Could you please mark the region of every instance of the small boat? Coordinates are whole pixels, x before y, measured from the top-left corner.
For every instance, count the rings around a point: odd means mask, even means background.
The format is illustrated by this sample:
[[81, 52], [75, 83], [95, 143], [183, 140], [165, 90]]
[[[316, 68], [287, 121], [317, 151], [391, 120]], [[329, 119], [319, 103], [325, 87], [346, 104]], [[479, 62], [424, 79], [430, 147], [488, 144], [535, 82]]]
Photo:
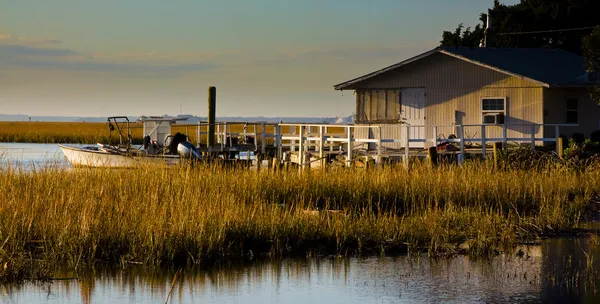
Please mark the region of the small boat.
[[124, 116], [108, 117], [108, 124], [110, 132], [109, 138], [112, 142], [112, 132], [116, 131], [119, 136], [119, 144], [115, 145], [99, 143], [95, 146], [89, 146], [77, 147], [57, 144], [73, 167], [96, 167], [119, 168], [138, 167], [144, 164], [155, 164], [176, 165], [180, 163], [182, 159], [191, 159], [198, 160], [202, 158], [196, 147], [191, 143], [186, 135], [179, 133], [171, 136], [171, 127], [177, 120], [186, 120], [186, 118], [140, 117], [144, 130], [144, 141], [140, 148], [133, 147], [129, 119]]

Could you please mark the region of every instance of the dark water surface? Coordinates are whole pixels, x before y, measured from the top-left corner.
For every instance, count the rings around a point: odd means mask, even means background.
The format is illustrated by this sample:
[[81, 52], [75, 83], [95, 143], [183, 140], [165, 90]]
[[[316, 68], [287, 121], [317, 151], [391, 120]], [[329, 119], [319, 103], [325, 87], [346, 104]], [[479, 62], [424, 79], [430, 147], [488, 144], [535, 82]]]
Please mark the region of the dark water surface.
[[[540, 245], [524, 247], [524, 255], [500, 256], [489, 259], [474, 259], [464, 256], [447, 259], [431, 259], [423, 255], [387, 257], [299, 259], [251, 262], [244, 265], [217, 266], [208, 271], [184, 271], [173, 286], [168, 303], [600, 303], [600, 295], [596, 292], [600, 285], [596, 279], [600, 267], [597, 261], [590, 262], [586, 255], [600, 258], [600, 244], [596, 245], [588, 238], [544, 240]], [[130, 267], [120, 270], [97, 270], [74, 280], [39, 284], [11, 285], [3, 287], [2, 303], [164, 303], [169, 293], [175, 272], [167, 271], [158, 272], [139, 267]], [[63, 273], [57, 275], [68, 277], [75, 274]]]
[[[483, 259], [473, 259], [463, 256], [447, 259], [431, 259], [424, 255], [391, 257], [296, 259], [251, 262], [244, 265], [222, 265], [206, 270], [186, 270], [176, 279], [168, 303], [427, 303], [600, 303], [598, 275], [600, 268], [600, 246], [598, 238], [581, 237], [543, 240], [541, 244], [523, 248], [522, 254]], [[57, 273], [56, 277], [76, 279], [42, 283], [27, 283], [23, 285], [3, 285], [0, 291], [0, 303], [165, 303], [176, 271], [158, 271], [132, 265], [124, 269], [91, 271], [83, 276], [71, 273]], [[56, 144], [16, 144], [0, 143], [0, 152], [4, 166], [8, 163], [39, 167], [50, 164], [70, 167]], [[597, 224], [587, 228], [599, 228]]]

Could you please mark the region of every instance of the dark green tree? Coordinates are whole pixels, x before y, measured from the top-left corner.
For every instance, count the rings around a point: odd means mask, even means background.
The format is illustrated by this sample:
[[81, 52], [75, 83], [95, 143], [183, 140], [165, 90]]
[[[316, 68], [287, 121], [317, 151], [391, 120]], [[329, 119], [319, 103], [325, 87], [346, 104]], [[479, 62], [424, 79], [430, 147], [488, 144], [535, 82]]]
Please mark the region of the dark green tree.
[[[596, 73], [600, 72], [600, 27], [599, 25], [592, 33], [584, 38], [582, 47], [583, 53], [585, 59], [586, 69], [591, 72]], [[596, 86], [590, 89], [590, 93], [593, 99], [600, 104], [600, 85], [596, 85]]]
[[[554, 48], [561, 48], [582, 55], [582, 39], [592, 30], [580, 30], [523, 34], [523, 32], [532, 32], [590, 27], [600, 25], [600, 0], [521, 0], [520, 4], [510, 5], [505, 5], [496, 0], [490, 10], [492, 21], [492, 31], [488, 38], [488, 47]], [[441, 46], [460, 46], [477, 47], [483, 37], [486, 26], [487, 14], [480, 14], [480, 20], [481, 24], [475, 27], [473, 31], [462, 31], [463, 27], [459, 26], [454, 32], [443, 31]]]

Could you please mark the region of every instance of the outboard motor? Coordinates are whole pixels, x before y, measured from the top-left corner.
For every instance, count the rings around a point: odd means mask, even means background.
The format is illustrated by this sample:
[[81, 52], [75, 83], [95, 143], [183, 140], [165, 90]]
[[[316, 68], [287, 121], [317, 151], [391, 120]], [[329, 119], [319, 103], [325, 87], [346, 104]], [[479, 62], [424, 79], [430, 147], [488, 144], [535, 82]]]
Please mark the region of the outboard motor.
[[185, 143], [187, 138], [187, 136], [183, 134], [178, 132], [173, 136], [169, 138], [170, 140], [167, 145], [168, 149], [168, 154], [170, 154], [174, 155], [178, 153], [178, 149], [179, 149], [178, 145], [181, 143]]
[[201, 157], [201, 156], [199, 152], [194, 145], [188, 142], [182, 142], [178, 144], [177, 149], [178, 154], [182, 157], [187, 158], [194, 158], [200, 161]]

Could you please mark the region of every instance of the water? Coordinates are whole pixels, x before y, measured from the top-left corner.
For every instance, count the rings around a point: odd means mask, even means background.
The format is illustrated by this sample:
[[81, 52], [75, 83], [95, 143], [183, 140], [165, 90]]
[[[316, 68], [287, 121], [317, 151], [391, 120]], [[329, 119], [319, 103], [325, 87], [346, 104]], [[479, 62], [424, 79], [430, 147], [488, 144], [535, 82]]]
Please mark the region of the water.
[[[585, 254], [600, 257], [600, 245], [595, 245], [585, 238], [545, 240], [542, 244], [525, 248], [522, 256], [501, 256], [489, 259], [472, 259], [463, 255], [454, 258], [432, 259], [423, 255], [416, 257], [403, 256], [389, 257], [296, 259], [249, 262], [245, 265], [221, 265], [208, 270], [184, 271], [175, 283], [168, 303], [397, 303], [600, 303], [600, 295], [595, 292], [600, 286], [595, 279], [600, 268], [597, 262], [588, 267]], [[2, 303], [165, 303], [175, 271], [153, 271], [137, 266], [118, 270], [100, 270], [75, 280], [57, 281], [46, 284], [28, 284], [17, 286], [3, 286]], [[58, 275], [65, 278], [75, 274], [63, 273]]]
[[15, 166], [15, 165], [20, 166], [25, 169], [31, 169], [35, 167], [40, 167], [52, 165], [62, 167], [70, 167], [70, 164], [60, 149], [57, 144], [18, 143], [0, 143], [0, 151], [1, 163], [3, 167], [9, 164]]
[[[600, 283], [596, 279], [600, 270], [600, 244], [595, 244], [591, 238], [561, 238], [544, 240], [540, 245], [525, 247], [521, 258], [515, 255], [476, 260], [463, 256], [447, 259], [431, 259], [424, 256], [410, 256], [350, 258], [288, 259], [281, 261], [256, 261], [241, 265], [223, 265], [204, 270], [187, 270], [177, 279], [168, 303], [404, 303], [600, 303]], [[152, 271], [146, 268], [130, 266], [124, 269], [110, 270], [106, 269], [91, 271], [83, 275], [64, 272], [55, 275], [61, 278], [77, 277], [75, 280], [64, 280], [47, 283], [27, 283], [23, 285], [4, 285], [0, 290], [0, 303], [165, 303], [175, 271]], [[70, 167], [56, 144], [20, 144], [0, 143], [0, 155], [4, 155], [3, 162], [18, 163], [29, 167], [53, 164]], [[584, 227], [591, 230], [599, 228], [596, 224]]]

